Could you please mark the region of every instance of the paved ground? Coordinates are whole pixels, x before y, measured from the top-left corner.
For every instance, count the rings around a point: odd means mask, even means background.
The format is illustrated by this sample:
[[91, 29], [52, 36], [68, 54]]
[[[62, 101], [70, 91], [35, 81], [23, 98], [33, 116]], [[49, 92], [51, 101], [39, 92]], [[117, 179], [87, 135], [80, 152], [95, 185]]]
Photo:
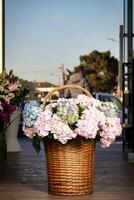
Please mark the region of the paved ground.
[[102, 149], [97, 145], [96, 151], [95, 168], [95, 179], [94, 192], [92, 195], [76, 196], [71, 197], [63, 196], [51, 195], [47, 193], [47, 173], [45, 167], [45, 161], [43, 148], [39, 156], [35, 153], [31, 145], [31, 140], [24, 138], [19, 139], [22, 149], [22, 151], [18, 153], [13, 152], [8, 154], [8, 161], [5, 163], [0, 163], [0, 200], [62, 200], [134, 200], [134, 164], [127, 163], [127, 157], [125, 153], [122, 153], [122, 146], [121, 142], [117, 142], [112, 145], [109, 149]]

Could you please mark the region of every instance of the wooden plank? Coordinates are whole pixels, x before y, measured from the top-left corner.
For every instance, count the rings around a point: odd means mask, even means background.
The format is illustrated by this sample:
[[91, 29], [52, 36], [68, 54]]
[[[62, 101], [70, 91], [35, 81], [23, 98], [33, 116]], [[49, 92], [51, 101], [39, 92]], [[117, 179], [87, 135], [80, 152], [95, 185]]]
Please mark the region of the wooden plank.
[[92, 195], [88, 195], [72, 197], [59, 196], [55, 195], [51, 195], [47, 193], [47, 172], [45, 166], [45, 155], [43, 147], [39, 157], [33, 149], [31, 145], [31, 141], [26, 138], [19, 138], [22, 149], [22, 152], [14, 153], [16, 152], [8, 153], [8, 161], [5, 163], [0, 163], [0, 200], [56, 200], [66, 200], [64, 199], [84, 200], [134, 200], [134, 164], [127, 163], [127, 158], [125, 153], [122, 153], [122, 146], [121, 142], [117, 142], [113, 144], [110, 148], [106, 149], [101, 149], [98, 143], [96, 148], [95, 169], [95, 177], [94, 192]]

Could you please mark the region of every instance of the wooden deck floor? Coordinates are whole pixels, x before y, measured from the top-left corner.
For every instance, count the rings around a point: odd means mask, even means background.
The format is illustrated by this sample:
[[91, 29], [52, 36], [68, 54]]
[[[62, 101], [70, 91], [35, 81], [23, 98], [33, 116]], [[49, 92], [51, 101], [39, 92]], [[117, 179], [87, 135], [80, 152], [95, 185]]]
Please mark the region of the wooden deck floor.
[[96, 150], [95, 169], [95, 180], [94, 193], [91, 195], [80, 196], [70, 197], [63, 196], [51, 195], [47, 193], [47, 173], [45, 167], [44, 153], [43, 149], [38, 157], [31, 146], [31, 140], [24, 138], [20, 138], [20, 142], [22, 149], [22, 151], [18, 153], [8, 153], [8, 161], [5, 163], [0, 163], [0, 200], [134, 200], [134, 164], [127, 163], [126, 155], [122, 151], [122, 144], [119, 142], [117, 142], [108, 149], [100, 149], [98, 146]]

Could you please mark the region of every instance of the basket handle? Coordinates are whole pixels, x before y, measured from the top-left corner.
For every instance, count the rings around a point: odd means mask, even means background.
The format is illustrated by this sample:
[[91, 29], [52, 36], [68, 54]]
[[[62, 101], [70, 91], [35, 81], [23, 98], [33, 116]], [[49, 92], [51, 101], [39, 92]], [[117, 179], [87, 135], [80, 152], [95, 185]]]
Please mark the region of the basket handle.
[[44, 99], [43, 103], [43, 107], [45, 107], [47, 99], [56, 91], [57, 91], [68, 88], [72, 88], [79, 89], [84, 92], [87, 96], [92, 97], [91, 93], [85, 89], [80, 86], [76, 85], [63, 85], [58, 87], [57, 87], [48, 93], [47, 95]]

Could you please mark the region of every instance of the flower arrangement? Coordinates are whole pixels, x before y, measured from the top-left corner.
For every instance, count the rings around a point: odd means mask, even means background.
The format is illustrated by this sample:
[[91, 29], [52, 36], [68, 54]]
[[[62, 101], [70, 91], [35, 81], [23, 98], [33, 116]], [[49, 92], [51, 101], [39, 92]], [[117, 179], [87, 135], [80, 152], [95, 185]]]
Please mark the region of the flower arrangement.
[[16, 107], [20, 106], [20, 104], [24, 99], [27, 93], [27, 90], [23, 87], [22, 83], [22, 79], [20, 79], [16, 76], [14, 74], [12, 70], [8, 73], [4, 70], [0, 75], [0, 160], [6, 160], [7, 158], [6, 153], [7, 155], [6, 148], [6, 131], [8, 127], [11, 123], [10, 118], [11, 114], [16, 110]]
[[121, 123], [119, 118], [117, 116], [117, 109], [112, 102], [102, 102], [91, 97], [82, 94], [77, 96], [77, 98], [71, 98], [69, 99], [61, 98], [56, 102], [48, 104], [43, 110], [43, 106], [36, 102], [31, 102], [26, 104], [24, 108], [23, 115], [24, 122], [23, 123], [23, 128], [25, 135], [33, 139], [33, 145], [37, 152], [41, 151], [40, 150], [40, 142], [45, 138], [53, 139], [60, 141], [63, 145], [79, 137], [83, 138], [83, 142], [88, 142], [95, 141], [99, 140], [102, 148], [108, 147], [115, 140], [116, 136], [120, 135], [122, 131]]
[[0, 76], [0, 119], [1, 125], [7, 124], [8, 121], [9, 123], [10, 115], [11, 115], [14, 110], [15, 112], [15, 106], [12, 101], [12, 100], [15, 96], [15, 94], [14, 94], [16, 90], [20, 87], [20, 83], [12, 76], [12, 72], [11, 71], [8, 75], [5, 70], [4, 72], [3, 70], [3, 72]]
[[3, 122], [7, 123], [9, 120], [10, 116], [17, 106], [20, 106], [20, 104], [24, 99], [26, 96], [28, 92], [28, 89], [24, 87], [24, 83], [23, 79], [19, 79], [18, 77], [14, 75], [12, 69], [9, 73], [9, 74], [4, 71], [0, 75], [0, 121]]

